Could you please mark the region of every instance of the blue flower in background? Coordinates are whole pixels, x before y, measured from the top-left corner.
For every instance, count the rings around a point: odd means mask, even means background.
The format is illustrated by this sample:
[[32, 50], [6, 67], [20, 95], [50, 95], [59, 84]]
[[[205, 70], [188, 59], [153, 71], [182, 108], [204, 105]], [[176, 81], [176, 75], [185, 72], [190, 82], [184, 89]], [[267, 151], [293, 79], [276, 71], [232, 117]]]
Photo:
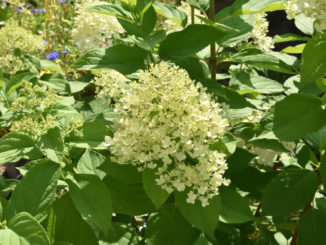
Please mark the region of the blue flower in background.
[[61, 51], [62, 54], [66, 54], [70, 52], [69, 51], [68, 49], [65, 49]]
[[66, 0], [59, 0], [59, 3], [62, 4], [62, 3], [68, 1]]
[[45, 11], [45, 9], [44, 8], [40, 8], [39, 11], [39, 13], [44, 13]]
[[45, 55], [45, 58], [51, 60], [55, 59], [60, 57], [60, 54], [58, 52], [54, 51], [53, 51], [50, 53]]

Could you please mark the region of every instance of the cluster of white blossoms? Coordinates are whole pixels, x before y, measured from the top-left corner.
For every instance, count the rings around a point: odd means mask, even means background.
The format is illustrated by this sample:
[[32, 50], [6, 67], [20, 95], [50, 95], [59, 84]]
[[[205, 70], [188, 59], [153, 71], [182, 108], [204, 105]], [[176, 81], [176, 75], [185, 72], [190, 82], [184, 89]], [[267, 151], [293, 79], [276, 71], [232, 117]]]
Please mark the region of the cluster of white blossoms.
[[38, 85], [33, 86], [32, 83], [24, 82], [22, 87], [19, 91], [18, 98], [14, 100], [9, 109], [11, 111], [16, 115], [22, 116], [13, 120], [10, 130], [13, 131], [25, 131], [31, 133], [35, 136], [40, 136], [44, 134], [51, 128], [56, 127], [55, 121], [55, 117], [51, 115], [45, 115], [44, 112], [61, 101], [62, 97], [56, 95], [54, 91], [50, 90], [46, 90]]
[[107, 4], [101, 1], [95, 0], [87, 0], [82, 3], [77, 11], [78, 15], [76, 17], [74, 21], [74, 27], [72, 30], [72, 39], [75, 44], [79, 49], [82, 54], [92, 49], [96, 48], [107, 47], [111, 45], [112, 38], [117, 37], [123, 32], [123, 29], [116, 18], [116, 17], [98, 13], [88, 12], [86, 10], [94, 6]]
[[303, 14], [308, 17], [316, 19], [315, 26], [316, 30], [321, 32], [325, 30], [326, 30], [326, 1], [324, 0], [289, 0], [286, 4], [286, 11], [288, 19], [294, 19], [297, 15], [302, 13]]
[[266, 13], [257, 13], [256, 16], [256, 23], [249, 37], [250, 38], [252, 39], [254, 44], [264, 51], [269, 51], [274, 48], [272, 37], [267, 36], [268, 31], [269, 23], [266, 18]]
[[169, 67], [165, 62], [156, 65], [152, 65], [150, 69], [140, 73], [138, 82], [131, 82], [128, 89], [115, 104], [116, 110], [119, 115], [114, 126], [114, 137], [106, 136], [106, 142], [112, 154], [112, 160], [120, 164], [131, 164], [137, 167], [138, 171], [142, 171], [146, 168], [155, 169], [157, 177], [156, 181], [159, 186], [170, 193], [174, 191], [186, 191], [188, 196], [187, 203], [193, 203], [198, 199], [204, 207], [208, 205], [209, 199], [218, 194], [218, 188], [222, 185], [228, 185], [230, 181], [222, 177], [227, 168], [223, 154], [210, 149], [210, 145], [222, 137], [228, 124], [227, 120], [222, 118], [219, 104], [215, 103], [205, 91], [201, 84], [194, 84], [185, 70], [181, 69], [176, 66]]
[[127, 84], [126, 86], [126, 81], [128, 80], [125, 76], [118, 72], [112, 69], [102, 69], [94, 72], [95, 76], [95, 78], [91, 82], [95, 84], [97, 97], [104, 99], [108, 97], [115, 99], [116, 99], [120, 98], [125, 91]]
[[0, 29], [0, 69], [5, 73], [13, 74], [21, 70], [27, 69], [28, 67], [22, 60], [22, 59], [19, 55], [19, 53], [23, 55], [29, 54], [32, 55], [38, 55], [44, 51], [45, 47], [44, 43], [41, 36], [35, 35], [30, 31], [23, 28], [19, 26], [17, 22], [13, 20], [9, 20], [5, 22], [5, 26]]

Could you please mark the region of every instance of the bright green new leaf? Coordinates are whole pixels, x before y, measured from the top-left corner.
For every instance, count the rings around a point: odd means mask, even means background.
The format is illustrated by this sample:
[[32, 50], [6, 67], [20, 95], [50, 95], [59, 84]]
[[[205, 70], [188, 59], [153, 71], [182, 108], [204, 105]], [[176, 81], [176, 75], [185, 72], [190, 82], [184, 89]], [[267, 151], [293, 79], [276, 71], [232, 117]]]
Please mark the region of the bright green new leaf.
[[262, 210], [264, 215], [271, 215], [280, 216], [289, 214], [296, 211], [301, 208], [314, 197], [316, 191], [318, 186], [318, 177], [316, 173], [301, 169], [295, 168], [288, 168], [283, 171], [276, 176], [267, 186], [265, 191], [263, 195], [262, 204]]
[[103, 234], [107, 234], [111, 223], [112, 209], [112, 202], [111, 195], [109, 191], [104, 184], [98, 177], [94, 175], [82, 174], [75, 175], [75, 179], [71, 176], [66, 179], [69, 185], [69, 194], [76, 208], [80, 213], [85, 220], [95, 225], [105, 233]]
[[287, 141], [291, 141], [296, 140], [308, 134], [316, 131], [326, 124], [326, 111], [322, 107], [322, 102], [318, 97], [306, 94], [291, 94], [282, 100], [276, 103], [275, 107], [274, 122], [274, 126], [273, 130], [275, 134], [280, 140]]
[[36, 165], [32, 167], [18, 184], [13, 192], [11, 197], [8, 203], [7, 214], [7, 218], [12, 218], [17, 214], [21, 212], [28, 212], [40, 222], [45, 219], [48, 214], [48, 211], [54, 199], [56, 192], [57, 183], [59, 176], [60, 172], [60, 168], [59, 164], [46, 160], [41, 160], [32, 163]]

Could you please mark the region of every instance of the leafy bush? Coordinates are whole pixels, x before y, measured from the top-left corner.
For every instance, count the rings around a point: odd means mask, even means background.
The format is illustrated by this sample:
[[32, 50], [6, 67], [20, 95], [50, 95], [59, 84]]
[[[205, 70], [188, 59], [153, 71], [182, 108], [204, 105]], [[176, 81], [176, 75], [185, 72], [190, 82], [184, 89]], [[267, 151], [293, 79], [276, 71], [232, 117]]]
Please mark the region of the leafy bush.
[[[326, 69], [325, 2], [313, 0], [237, 0], [215, 14], [214, 1], [202, 0], [189, 0], [178, 5], [171, 1], [159, 2], [146, 0], [94, 1], [79, 1], [51, 0], [28, 2], [18, 1], [1, 1], [0, 19], [4, 25], [0, 30], [0, 61], [0, 164], [17, 166], [20, 174], [11, 179], [0, 176], [0, 244], [54, 245], [133, 244], [160, 245], [258, 244], [265, 245], [322, 245], [326, 244], [326, 165], [325, 160], [326, 138], [325, 81]], [[269, 36], [269, 14], [274, 11], [285, 12], [297, 29], [297, 33], [282, 33], [273, 37]]]

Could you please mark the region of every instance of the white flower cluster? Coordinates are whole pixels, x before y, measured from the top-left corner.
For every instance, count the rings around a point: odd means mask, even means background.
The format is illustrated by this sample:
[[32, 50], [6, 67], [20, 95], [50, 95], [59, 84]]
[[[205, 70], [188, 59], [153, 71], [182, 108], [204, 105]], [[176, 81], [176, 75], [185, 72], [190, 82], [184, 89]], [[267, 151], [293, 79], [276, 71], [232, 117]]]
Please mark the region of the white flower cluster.
[[308, 17], [310, 17], [316, 19], [315, 26], [316, 30], [321, 32], [326, 30], [326, 1], [324, 0], [289, 0], [286, 4], [286, 11], [288, 19], [294, 19], [297, 15], [301, 13]]
[[103, 99], [107, 97], [113, 98], [115, 99], [120, 98], [125, 91], [126, 87], [126, 83], [124, 83], [128, 80], [125, 76], [118, 72], [112, 69], [102, 69], [100, 70], [94, 72], [94, 73], [96, 77], [92, 80], [96, 87], [97, 98], [98, 97]]
[[268, 31], [269, 23], [266, 18], [266, 13], [257, 13], [256, 16], [256, 24], [253, 29], [249, 37], [253, 39], [253, 43], [257, 46], [262, 50], [265, 51], [269, 51], [274, 48], [272, 37], [267, 36]]
[[55, 117], [50, 115], [46, 115], [42, 114], [48, 109], [54, 105], [58, 104], [63, 97], [56, 95], [54, 91], [50, 90], [46, 91], [41, 87], [37, 85], [33, 87], [32, 83], [24, 82], [22, 87], [19, 92], [18, 98], [16, 98], [10, 106], [10, 110], [16, 115], [22, 115], [22, 117], [16, 120], [13, 120], [10, 130], [13, 131], [25, 131], [31, 133], [35, 136], [40, 136], [44, 134], [51, 128], [56, 127], [55, 121]]
[[123, 29], [117, 20], [116, 17], [103, 14], [94, 13], [90, 12], [86, 12], [86, 10], [92, 7], [98, 5], [102, 5], [106, 3], [95, 0], [94, 1], [88, 0], [83, 2], [80, 6], [78, 13], [74, 21], [74, 27], [72, 30], [72, 39], [75, 44], [79, 49], [82, 54], [94, 48], [107, 47], [111, 45], [111, 39], [118, 36], [119, 34], [123, 32]]
[[194, 203], [197, 198], [203, 206], [208, 205], [209, 199], [218, 194], [219, 185], [229, 185], [229, 181], [222, 176], [227, 168], [223, 154], [210, 149], [210, 145], [215, 142], [223, 135], [229, 122], [221, 117], [221, 110], [218, 104], [212, 101], [210, 97], [204, 90], [201, 84], [193, 84], [186, 71], [175, 66], [169, 67], [167, 63], [160, 63], [140, 73], [139, 81], [130, 83], [129, 88], [116, 104], [116, 110], [119, 114], [114, 127], [114, 138], [106, 136], [106, 142], [113, 155], [112, 160], [120, 164], [132, 164], [140, 171], [149, 168], [156, 170], [157, 184], [170, 193], [174, 191], [186, 191], [188, 196], [187, 202]]
[[42, 52], [45, 48], [43, 41], [41, 36], [34, 35], [33, 33], [19, 26], [17, 22], [13, 20], [8, 20], [5, 24], [5, 26], [0, 29], [0, 69], [6, 73], [13, 74], [18, 71], [23, 70], [29, 68], [24, 63], [19, 55], [14, 53], [19, 52], [23, 55], [29, 54], [32, 55], [37, 55]]

